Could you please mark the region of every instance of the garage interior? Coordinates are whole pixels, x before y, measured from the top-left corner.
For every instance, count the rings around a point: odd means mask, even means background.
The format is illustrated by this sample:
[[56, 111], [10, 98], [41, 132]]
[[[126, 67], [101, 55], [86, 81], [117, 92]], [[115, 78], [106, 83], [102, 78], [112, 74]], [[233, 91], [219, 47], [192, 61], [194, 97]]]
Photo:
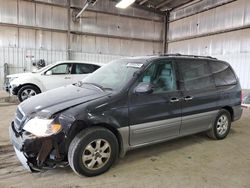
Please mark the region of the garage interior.
[[17, 73], [31, 71], [33, 67], [32, 63], [42, 59], [47, 65], [62, 60], [81, 60], [90, 62], [107, 63], [118, 58], [168, 53], [210, 56], [229, 62], [232, 66], [239, 78], [245, 95], [250, 91], [250, 0], [136, 0], [132, 5], [125, 9], [116, 9], [117, 0], [100, 0], [96, 1], [70, 0], [0, 0], [0, 124], [0, 187], [39, 187], [43, 186], [56, 187], [165, 187], [250, 187], [250, 131], [249, 127], [250, 115], [249, 109], [244, 109], [243, 116], [240, 121], [234, 123], [230, 134], [227, 139], [220, 141], [212, 141], [202, 134], [187, 137], [129, 152], [124, 158], [120, 159], [110, 171], [98, 177], [90, 178], [76, 176], [69, 167], [40, 173], [32, 174], [25, 171], [17, 159], [9, 142], [8, 127], [13, 117], [18, 104], [1, 88], [7, 75]]

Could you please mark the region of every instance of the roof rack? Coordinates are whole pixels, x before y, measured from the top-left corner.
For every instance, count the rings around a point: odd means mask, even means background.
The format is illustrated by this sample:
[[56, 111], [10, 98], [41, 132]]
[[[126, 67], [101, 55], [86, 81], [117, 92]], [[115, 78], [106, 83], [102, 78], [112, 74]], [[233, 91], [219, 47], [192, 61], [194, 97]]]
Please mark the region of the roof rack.
[[175, 54], [160, 54], [160, 56], [179, 56], [188, 57], [199, 58], [203, 58], [216, 59], [216, 60], [218, 59], [210, 56], [206, 56], [194, 55], [189, 55], [177, 53]]

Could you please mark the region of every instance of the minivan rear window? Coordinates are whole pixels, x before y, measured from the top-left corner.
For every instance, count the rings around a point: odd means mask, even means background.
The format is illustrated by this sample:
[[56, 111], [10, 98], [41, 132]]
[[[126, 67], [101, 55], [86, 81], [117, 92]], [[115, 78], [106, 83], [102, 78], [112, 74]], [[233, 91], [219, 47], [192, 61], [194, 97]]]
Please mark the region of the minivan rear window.
[[233, 85], [237, 83], [236, 77], [231, 68], [228, 64], [219, 62], [212, 62], [210, 63], [211, 71], [212, 71], [215, 82], [215, 85], [218, 86]]

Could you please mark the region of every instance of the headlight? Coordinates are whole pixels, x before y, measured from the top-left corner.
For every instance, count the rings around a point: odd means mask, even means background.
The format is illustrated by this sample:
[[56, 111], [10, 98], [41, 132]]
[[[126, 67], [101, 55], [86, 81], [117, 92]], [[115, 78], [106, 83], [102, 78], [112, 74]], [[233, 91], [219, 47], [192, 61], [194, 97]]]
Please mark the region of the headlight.
[[62, 128], [60, 124], [56, 123], [55, 124], [53, 119], [45, 119], [37, 118], [37, 117], [30, 120], [25, 124], [23, 128], [24, 130], [29, 132], [35, 135], [35, 136], [42, 137], [50, 136], [57, 133], [61, 131]]

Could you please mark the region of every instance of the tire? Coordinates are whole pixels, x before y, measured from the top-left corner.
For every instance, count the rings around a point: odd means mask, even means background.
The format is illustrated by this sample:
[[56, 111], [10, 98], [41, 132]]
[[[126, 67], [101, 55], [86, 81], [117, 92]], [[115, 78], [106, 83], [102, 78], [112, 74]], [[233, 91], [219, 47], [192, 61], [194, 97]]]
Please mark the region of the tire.
[[31, 85], [24, 85], [26, 86], [22, 86], [19, 90], [17, 95], [20, 102], [22, 102], [27, 99], [40, 93], [41, 93], [40, 89], [35, 86]]
[[99, 127], [94, 127], [92, 128], [86, 129], [77, 134], [70, 144], [68, 152], [68, 160], [70, 165], [74, 172], [79, 175], [83, 175], [91, 177], [92, 176], [96, 176], [105, 172], [111, 167], [118, 157], [118, 153], [119, 149], [118, 142], [116, 136], [112, 132], [105, 128]]
[[218, 114], [213, 125], [212, 129], [210, 129], [207, 133], [208, 137], [209, 137], [216, 140], [221, 140], [227, 137], [228, 134], [230, 130], [231, 126], [231, 116], [229, 112], [227, 110], [223, 109], [222, 108]]

